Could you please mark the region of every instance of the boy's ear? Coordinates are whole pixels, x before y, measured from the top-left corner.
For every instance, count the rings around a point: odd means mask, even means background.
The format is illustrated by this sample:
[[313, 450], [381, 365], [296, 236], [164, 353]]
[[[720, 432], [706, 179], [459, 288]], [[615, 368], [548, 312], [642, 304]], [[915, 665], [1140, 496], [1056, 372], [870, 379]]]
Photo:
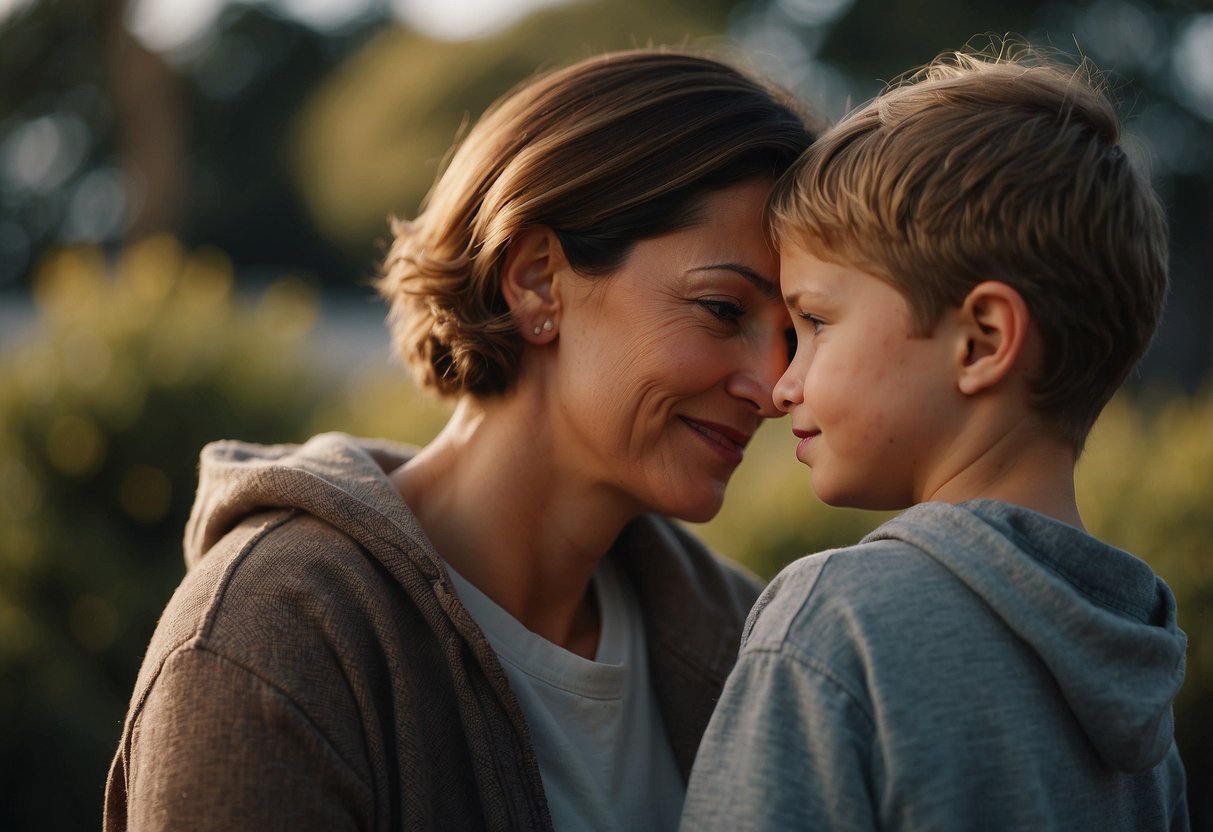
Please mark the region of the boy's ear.
[[973, 395], [996, 386], [1013, 371], [1024, 357], [1031, 320], [1027, 305], [1020, 293], [1008, 284], [997, 281], [984, 281], [971, 289], [961, 306], [959, 313], [961, 340], [958, 358], [958, 389], [964, 394]]
[[551, 229], [543, 226], [534, 226], [523, 229], [511, 243], [506, 254], [501, 274], [501, 290], [524, 339], [534, 343], [546, 343], [554, 338], [558, 328], [561, 307], [559, 275], [566, 265], [558, 238]]

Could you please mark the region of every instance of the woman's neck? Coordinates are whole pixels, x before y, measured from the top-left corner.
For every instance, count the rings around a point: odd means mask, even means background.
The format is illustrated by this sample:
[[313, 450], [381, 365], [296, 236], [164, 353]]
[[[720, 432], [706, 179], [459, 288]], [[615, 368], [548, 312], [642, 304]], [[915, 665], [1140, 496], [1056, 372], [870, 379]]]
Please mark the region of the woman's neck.
[[439, 552], [454, 569], [533, 632], [580, 655], [592, 657], [596, 649], [599, 620], [588, 588], [594, 570], [624, 525], [638, 512], [605, 489], [579, 480], [563, 468], [547, 433], [542, 428], [546, 419], [522, 398], [508, 395], [487, 401], [462, 400], [443, 431], [411, 461], [391, 474], [393, 482]]

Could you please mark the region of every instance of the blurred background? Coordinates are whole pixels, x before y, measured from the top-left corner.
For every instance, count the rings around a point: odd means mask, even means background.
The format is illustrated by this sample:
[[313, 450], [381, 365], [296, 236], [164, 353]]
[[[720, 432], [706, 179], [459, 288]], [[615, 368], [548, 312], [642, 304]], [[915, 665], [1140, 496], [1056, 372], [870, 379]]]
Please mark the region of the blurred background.
[[[531, 73], [612, 48], [651, 44], [713, 46], [779, 79], [830, 120], [879, 91], [884, 82], [979, 33], [1018, 33], [1036, 44], [1087, 55], [1108, 72], [1136, 161], [1147, 166], [1171, 216], [1173, 287], [1163, 327], [1142, 368], [1102, 418], [1079, 470], [1082, 510], [1093, 532], [1149, 560], [1174, 588], [1190, 643], [1187, 681], [1176, 710], [1179, 740], [1191, 780], [1195, 829], [1213, 825], [1213, 331], [1213, 10], [1207, 0], [967, 0], [370, 0], [0, 0], [0, 830], [97, 828], [105, 776], [140, 660], [160, 610], [183, 574], [180, 537], [194, 491], [197, 450], [212, 438], [292, 442], [331, 428], [423, 444], [442, 425], [444, 410], [417, 394], [390, 358], [382, 309], [367, 286], [383, 250], [389, 215], [412, 216], [462, 125]], [[762, 430], [717, 519], [699, 529], [720, 551], [766, 576], [806, 551], [853, 542], [884, 516], [825, 508], [814, 500], [781, 423]]]

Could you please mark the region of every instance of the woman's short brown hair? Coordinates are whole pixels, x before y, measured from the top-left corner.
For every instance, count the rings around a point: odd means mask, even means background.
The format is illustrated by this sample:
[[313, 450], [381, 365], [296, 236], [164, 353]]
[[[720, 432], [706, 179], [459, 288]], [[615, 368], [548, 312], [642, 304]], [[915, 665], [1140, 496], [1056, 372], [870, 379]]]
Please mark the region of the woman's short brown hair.
[[684, 52], [646, 49], [600, 55], [532, 81], [493, 105], [460, 145], [412, 221], [393, 221], [394, 238], [377, 288], [390, 303], [394, 343], [422, 386], [445, 396], [498, 394], [513, 386], [523, 345], [500, 289], [500, 270], [511, 241], [526, 227], [545, 226], [556, 232], [569, 265], [585, 276], [608, 274], [624, 261], [636, 241], [691, 225], [702, 194], [756, 177], [778, 178], [811, 142], [806, 116], [790, 95], [721, 61]]
[[992, 53], [949, 53], [851, 114], [821, 138], [775, 186], [766, 215], [776, 241], [798, 245], [824, 259], [864, 269], [900, 290], [911, 308], [919, 334], [930, 334], [943, 311], [961, 304], [971, 288], [985, 279], [1005, 282], [1020, 291], [1044, 340], [1043, 364], [1033, 381], [1033, 403], [1062, 437], [1080, 450], [1096, 417], [1147, 348], [1161, 315], [1167, 286], [1168, 238], [1164, 213], [1153, 188], [1122, 151], [1118, 117], [1088, 63], [1071, 68], [1023, 45], [1009, 44]]

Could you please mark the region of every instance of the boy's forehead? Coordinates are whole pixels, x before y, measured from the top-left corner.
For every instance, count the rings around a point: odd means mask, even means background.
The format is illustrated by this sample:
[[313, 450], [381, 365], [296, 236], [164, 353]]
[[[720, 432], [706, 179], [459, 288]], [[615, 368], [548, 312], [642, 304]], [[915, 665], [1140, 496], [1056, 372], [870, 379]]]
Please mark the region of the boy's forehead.
[[780, 254], [780, 283], [781, 291], [787, 303], [806, 298], [822, 298], [830, 296], [836, 288], [833, 284], [844, 277], [842, 273], [848, 270], [846, 266], [826, 261], [811, 253], [799, 248], [783, 249]]
[[786, 303], [790, 304], [802, 300], [812, 300], [828, 298], [833, 294], [826, 289], [813, 286], [807, 286], [799, 284], [792, 278], [785, 282], [781, 281], [783, 292], [783, 297]]

